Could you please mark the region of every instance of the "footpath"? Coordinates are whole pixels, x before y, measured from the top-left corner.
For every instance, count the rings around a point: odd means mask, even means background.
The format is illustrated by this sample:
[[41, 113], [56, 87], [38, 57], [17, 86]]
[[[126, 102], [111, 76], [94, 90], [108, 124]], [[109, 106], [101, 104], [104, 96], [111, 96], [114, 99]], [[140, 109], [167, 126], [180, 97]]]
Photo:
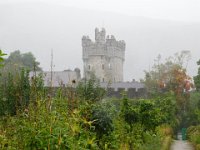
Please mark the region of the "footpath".
[[179, 140], [174, 140], [171, 146], [170, 150], [194, 150], [194, 149], [191, 144], [187, 141]]

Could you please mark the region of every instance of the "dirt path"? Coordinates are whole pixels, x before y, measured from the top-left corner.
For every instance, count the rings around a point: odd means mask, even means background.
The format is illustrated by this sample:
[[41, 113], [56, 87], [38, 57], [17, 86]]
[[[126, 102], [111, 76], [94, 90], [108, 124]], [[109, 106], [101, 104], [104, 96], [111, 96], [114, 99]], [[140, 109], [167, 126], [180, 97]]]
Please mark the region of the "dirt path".
[[194, 150], [194, 149], [190, 143], [186, 141], [178, 140], [174, 140], [171, 146], [170, 150]]

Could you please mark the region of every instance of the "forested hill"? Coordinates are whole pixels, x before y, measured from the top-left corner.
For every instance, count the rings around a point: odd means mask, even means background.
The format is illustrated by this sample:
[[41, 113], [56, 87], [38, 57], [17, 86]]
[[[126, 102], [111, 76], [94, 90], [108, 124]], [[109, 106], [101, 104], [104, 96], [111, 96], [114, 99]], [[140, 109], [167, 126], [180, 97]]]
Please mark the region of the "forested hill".
[[82, 69], [82, 56], [81, 39], [83, 35], [88, 35], [94, 40], [94, 28], [103, 26], [106, 28], [107, 34], [113, 34], [118, 39], [125, 40], [126, 44], [126, 56], [124, 70], [125, 80], [130, 80], [134, 78], [138, 79], [143, 77], [143, 70], [148, 70], [149, 66], [152, 66], [156, 57], [159, 53], [164, 56], [169, 56], [174, 54], [175, 52], [183, 50], [190, 50], [192, 54], [192, 59], [189, 63], [188, 68], [190, 75], [195, 75], [197, 71], [196, 61], [200, 58], [200, 43], [200, 23], [173, 22], [173, 21], [158, 20], [141, 17], [128, 16], [106, 12], [101, 12], [84, 10], [57, 5], [51, 5], [43, 3], [20, 3], [16, 4], [0, 4], [0, 48], [4, 50], [7, 53], [18, 49], [23, 52], [32, 51], [39, 61], [43, 70], [49, 70], [50, 66], [50, 52], [53, 47], [54, 53], [54, 58], [55, 70], [65, 70], [63, 69], [78, 67]]

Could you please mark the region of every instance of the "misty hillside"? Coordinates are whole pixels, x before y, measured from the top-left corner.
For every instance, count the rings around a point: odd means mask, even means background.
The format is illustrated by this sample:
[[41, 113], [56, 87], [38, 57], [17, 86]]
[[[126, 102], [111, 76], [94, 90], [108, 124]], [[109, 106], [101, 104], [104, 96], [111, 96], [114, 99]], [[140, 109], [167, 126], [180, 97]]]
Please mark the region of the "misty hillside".
[[143, 70], [148, 69], [153, 63], [154, 58], [159, 54], [166, 56], [172, 55], [176, 52], [183, 50], [190, 50], [192, 53], [192, 59], [189, 63], [188, 68], [190, 75], [195, 75], [197, 71], [196, 61], [200, 58], [200, 24], [194, 23], [175, 22], [163, 20], [158, 20], [141, 17], [135, 17], [105, 12], [101, 12], [84, 10], [57, 5], [51, 5], [43, 3], [17, 3], [19, 4], [0, 5], [0, 48], [8, 53], [18, 49], [24, 52], [30, 51], [34, 53], [44, 70], [50, 70], [50, 54], [52, 48], [54, 52], [54, 62], [55, 66], [54, 70], [61, 70], [78, 67], [82, 70], [82, 54], [81, 39], [83, 35], [89, 35], [94, 41], [94, 31], [95, 27], [105, 27], [107, 34], [113, 34], [117, 40], [124, 40], [126, 43], [126, 56], [124, 68], [124, 72], [125, 80], [138, 79], [143, 77]]

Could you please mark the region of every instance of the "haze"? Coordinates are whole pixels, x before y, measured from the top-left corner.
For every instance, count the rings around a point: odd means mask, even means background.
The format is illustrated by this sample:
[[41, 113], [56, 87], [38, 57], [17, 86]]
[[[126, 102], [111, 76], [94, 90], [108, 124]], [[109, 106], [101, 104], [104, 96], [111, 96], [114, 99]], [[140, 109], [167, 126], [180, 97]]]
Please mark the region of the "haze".
[[131, 80], [134, 78], [138, 80], [144, 76], [144, 70], [148, 70], [154, 63], [154, 59], [159, 54], [165, 58], [173, 54], [182, 50], [191, 50], [192, 58], [188, 65], [189, 74], [192, 76], [196, 75], [197, 71], [196, 61], [200, 59], [200, 7], [200, 2], [197, 0], [171, 0], [166, 1], [158, 0], [126, 0], [120, 1], [112, 0], [108, 1], [104, 0], [84, 0], [86, 1], [70, 0], [66, 1], [62, 0], [42, 0], [38, 1], [12, 0], [5, 1], [0, 1], [0, 48], [8, 54], [15, 50], [19, 50], [23, 52], [31, 51], [40, 63], [43, 70], [50, 70], [50, 62], [51, 48], [54, 52], [54, 70], [61, 70], [78, 67], [82, 70], [82, 54], [81, 39], [83, 35], [89, 35], [92, 40], [94, 40], [94, 31], [95, 27], [105, 27], [107, 34], [115, 36], [117, 40], [124, 40], [126, 43], [126, 57], [124, 67], [124, 74], [125, 80]]

